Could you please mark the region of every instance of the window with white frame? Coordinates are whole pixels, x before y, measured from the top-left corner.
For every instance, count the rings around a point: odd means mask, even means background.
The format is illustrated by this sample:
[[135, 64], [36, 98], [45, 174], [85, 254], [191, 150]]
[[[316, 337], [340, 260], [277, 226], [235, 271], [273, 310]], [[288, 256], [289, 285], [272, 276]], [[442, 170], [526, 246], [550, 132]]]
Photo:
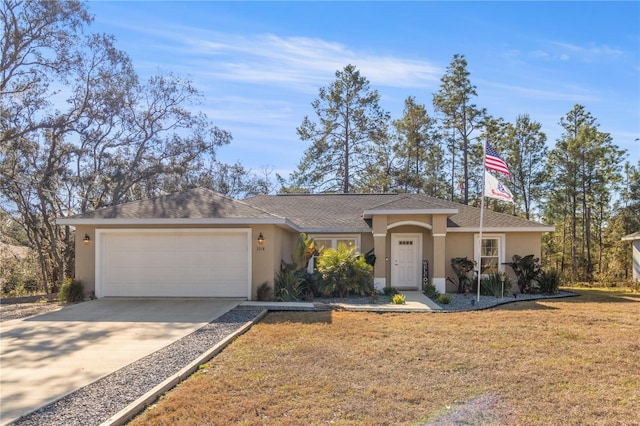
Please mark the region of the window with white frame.
[[[315, 246], [319, 249], [330, 249], [328, 248], [337, 249], [339, 244], [344, 244], [348, 247], [355, 247], [357, 253], [359, 253], [360, 243], [360, 235], [342, 235], [336, 236], [319, 234], [317, 235], [309, 235], [310, 238], [314, 238]], [[309, 261], [308, 271], [311, 273], [314, 269], [316, 257], [315, 256]]]
[[355, 247], [357, 253], [359, 250], [360, 241], [359, 236], [355, 235], [326, 236], [324, 235], [310, 235], [310, 237], [313, 237], [317, 248], [325, 247], [323, 248], [326, 249], [331, 248], [336, 250], [339, 244], [344, 244], [348, 247]]
[[504, 255], [505, 238], [504, 234], [483, 234], [482, 238], [482, 242], [481, 244], [479, 234], [476, 234], [474, 240], [474, 259], [481, 275], [488, 275], [497, 272], [501, 272], [503, 269], [503, 263], [505, 262]]

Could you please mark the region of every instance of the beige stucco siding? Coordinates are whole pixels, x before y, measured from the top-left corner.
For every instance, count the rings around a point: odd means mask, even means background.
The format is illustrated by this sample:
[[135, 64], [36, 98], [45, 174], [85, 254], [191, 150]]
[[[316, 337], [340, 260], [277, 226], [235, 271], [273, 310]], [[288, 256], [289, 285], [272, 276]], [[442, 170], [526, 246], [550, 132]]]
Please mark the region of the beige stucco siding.
[[[507, 233], [505, 240], [505, 257], [504, 262], [511, 262], [514, 255], [518, 255], [523, 257], [532, 254], [537, 258], [541, 258], [541, 235], [538, 233]], [[504, 270], [507, 275], [511, 280], [515, 280], [515, 275], [511, 267], [505, 265]], [[518, 291], [517, 285], [514, 284], [511, 290]]]
[[[472, 233], [459, 233], [447, 233], [446, 239], [445, 262], [446, 277], [453, 279], [454, 282], [457, 282], [456, 276], [451, 266], [451, 259], [455, 257], [466, 257], [472, 260], [474, 259], [474, 240], [473, 242], [474, 234]], [[447, 278], [446, 289], [447, 292], [457, 292], [458, 290], [457, 285], [452, 283]]]
[[640, 240], [634, 240], [632, 243], [632, 277], [634, 281], [640, 281]]
[[[77, 226], [75, 232], [75, 278], [82, 281], [86, 295], [91, 295], [95, 290], [95, 226]], [[82, 242], [86, 233], [91, 239], [90, 244], [86, 245]]]
[[[514, 254], [515, 255], [525, 256], [533, 253], [535, 257], [541, 258], [541, 234], [536, 232], [518, 232], [496, 233], [491, 232], [491, 235], [504, 235], [505, 246], [504, 249], [504, 258], [500, 262], [510, 262]], [[452, 258], [457, 257], [466, 257], [474, 261], [474, 238], [479, 233], [467, 233], [449, 232], [446, 238], [446, 255], [445, 260], [447, 277], [451, 277], [455, 280], [455, 274], [450, 263]], [[447, 280], [447, 292], [457, 292], [457, 286]], [[512, 269], [504, 264], [503, 269], [511, 279], [515, 278]], [[518, 289], [514, 286], [514, 290]]]
[[[422, 235], [422, 258], [428, 260], [431, 278], [438, 276], [438, 270], [444, 270], [444, 277], [455, 277], [449, 261], [454, 257], [465, 257], [474, 260], [474, 238], [477, 233], [441, 232], [442, 225], [439, 217], [432, 218], [428, 215], [416, 215], [410, 218], [389, 216], [384, 218], [395, 221], [388, 226], [386, 220], [378, 220], [374, 216], [374, 227], [385, 233], [375, 238], [383, 241], [376, 253], [376, 278], [383, 274], [388, 286], [394, 284], [390, 282], [391, 272], [391, 235], [398, 233], [418, 233]], [[298, 238], [298, 233], [275, 225], [262, 225], [238, 226], [234, 228], [246, 228], [250, 229], [251, 298], [257, 298], [257, 289], [264, 281], [273, 286], [274, 275], [279, 269], [282, 261], [289, 263]], [[95, 289], [95, 252], [96, 226], [78, 225], [76, 229], [76, 278], [82, 280], [87, 296]], [[504, 261], [509, 262], [514, 254], [524, 256], [530, 254], [540, 257], [541, 251], [541, 242], [540, 233], [532, 232], [505, 233]], [[128, 226], [100, 226], [99, 229], [152, 229], [175, 228], [229, 228], [223, 225], [219, 226], [204, 225], [194, 226], [140, 226], [130, 225]], [[360, 240], [360, 252], [365, 253], [374, 248], [374, 232], [359, 233]], [[425, 222], [432, 228], [410, 224], [392, 226], [401, 223], [400, 219]], [[457, 286], [447, 281], [446, 288], [447, 293], [457, 291]], [[266, 241], [259, 251], [257, 241], [260, 232]], [[92, 240], [88, 246], [83, 243], [83, 238], [86, 233]], [[503, 268], [513, 279], [513, 273], [509, 267]], [[435, 243], [436, 239], [443, 240], [445, 244]], [[439, 248], [444, 244], [444, 249]]]

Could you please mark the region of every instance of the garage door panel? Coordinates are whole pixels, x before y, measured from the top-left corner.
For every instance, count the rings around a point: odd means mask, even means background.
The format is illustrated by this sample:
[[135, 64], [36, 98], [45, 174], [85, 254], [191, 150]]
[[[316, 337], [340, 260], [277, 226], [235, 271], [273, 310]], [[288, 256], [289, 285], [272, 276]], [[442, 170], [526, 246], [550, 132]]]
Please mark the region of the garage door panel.
[[250, 264], [249, 259], [247, 232], [133, 232], [105, 232], [101, 234], [101, 260], [102, 270], [98, 279], [103, 296], [162, 297], [247, 297]]

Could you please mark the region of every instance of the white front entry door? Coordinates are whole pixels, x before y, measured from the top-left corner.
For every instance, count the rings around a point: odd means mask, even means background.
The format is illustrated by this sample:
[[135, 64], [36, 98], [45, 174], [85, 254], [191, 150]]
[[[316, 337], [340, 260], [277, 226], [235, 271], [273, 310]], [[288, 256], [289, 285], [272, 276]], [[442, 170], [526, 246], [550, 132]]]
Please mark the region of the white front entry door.
[[420, 288], [421, 278], [422, 234], [391, 234], [391, 286], [398, 288]]

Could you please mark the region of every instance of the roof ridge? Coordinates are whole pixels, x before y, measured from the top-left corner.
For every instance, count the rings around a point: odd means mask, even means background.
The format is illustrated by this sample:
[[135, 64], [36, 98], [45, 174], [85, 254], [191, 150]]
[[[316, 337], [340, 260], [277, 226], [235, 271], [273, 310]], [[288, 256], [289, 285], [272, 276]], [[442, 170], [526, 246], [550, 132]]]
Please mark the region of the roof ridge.
[[169, 193], [161, 194], [150, 197], [128, 201], [121, 203], [104, 206], [97, 209], [91, 210], [87, 212], [80, 212], [67, 217], [72, 218], [76, 216], [80, 216], [86, 213], [94, 213], [102, 211], [108, 209], [121, 208], [131, 204], [138, 203], [144, 201], [151, 201], [159, 199], [165, 197], [172, 197], [185, 192], [191, 192], [195, 190], [203, 189], [211, 192], [216, 193], [215, 191], [209, 190], [207, 188], [198, 187], [192, 188], [173, 193]]
[[[244, 205], [259, 212], [267, 214], [276, 218], [282, 219], [286, 219], [286, 217], [275, 214], [259, 207], [251, 205], [251, 204], [246, 202], [245, 200], [249, 200], [247, 199], [258, 197], [256, 196], [252, 197], [250, 197], [244, 200], [240, 200], [232, 199], [233, 201]], [[268, 194], [261, 194], [264, 195], [270, 195]]]
[[373, 210], [385, 205], [388, 205], [389, 203], [396, 202], [403, 199], [409, 198], [411, 198], [407, 196], [410, 194], [378, 194], [381, 195], [396, 195], [400, 196], [393, 199], [385, 201], [384, 202], [367, 208], [367, 210]]
[[[291, 196], [367, 196], [390, 195], [400, 195], [400, 193], [391, 192], [383, 193], [352, 193], [330, 192], [324, 192], [320, 193], [278, 193], [274, 196], [280, 196], [284, 197]], [[262, 194], [268, 196], [273, 196], [270, 194]], [[250, 198], [255, 198], [253, 197], [247, 197]]]

